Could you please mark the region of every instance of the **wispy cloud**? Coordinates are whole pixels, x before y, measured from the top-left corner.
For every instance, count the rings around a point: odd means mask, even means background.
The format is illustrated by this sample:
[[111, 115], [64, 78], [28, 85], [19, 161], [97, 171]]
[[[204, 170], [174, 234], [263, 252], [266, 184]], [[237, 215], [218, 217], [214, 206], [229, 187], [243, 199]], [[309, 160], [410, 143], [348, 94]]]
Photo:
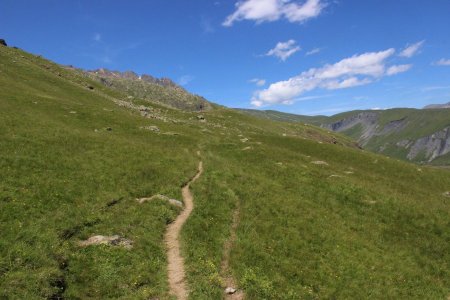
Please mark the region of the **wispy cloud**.
[[306, 52], [305, 56], [309, 56], [312, 55], [317, 54], [323, 49], [321, 48], [315, 48], [311, 50], [307, 52]]
[[416, 43], [409, 45], [402, 50], [399, 54], [400, 57], [403, 57], [410, 58], [415, 55], [418, 54], [425, 41], [423, 40]]
[[222, 25], [227, 27], [232, 26], [236, 21], [249, 20], [257, 22], [255, 23], [270, 22], [275, 21], [283, 18], [293, 23], [301, 23], [318, 16], [326, 5], [320, 0], [306, 0], [302, 5], [298, 1], [286, 0], [242, 0], [235, 3], [236, 9], [234, 13], [228, 16]]
[[283, 61], [284, 61], [295, 53], [301, 50], [300, 46], [297, 45], [295, 40], [291, 39], [286, 42], [279, 42], [273, 49], [269, 50], [266, 54], [266, 56], [273, 56], [277, 57]]
[[181, 76], [178, 80], [178, 82], [181, 86], [185, 86], [187, 85], [195, 79], [196, 78], [191, 75], [185, 75]]
[[421, 89], [422, 92], [426, 92], [440, 90], [445, 90], [450, 89], [450, 86], [427, 86], [429, 87], [425, 87]]
[[213, 25], [212, 24], [211, 20], [203, 16], [200, 21], [200, 25], [202, 29], [203, 33], [211, 33], [215, 32], [215, 29]]
[[267, 89], [256, 91], [251, 101], [252, 104], [257, 107], [269, 104], [291, 104], [295, 102], [298, 97], [306, 92], [320, 88], [329, 90], [349, 88], [368, 84], [385, 76], [393, 75], [407, 70], [411, 67], [409, 65], [391, 66], [387, 66], [387, 59], [395, 54], [395, 49], [391, 48], [386, 50], [377, 52], [370, 52], [346, 58], [334, 64], [328, 64], [320, 68], [312, 68], [303, 72], [299, 75], [288, 79], [271, 84]]
[[252, 83], [253, 83], [258, 86], [264, 86], [266, 84], [266, 80], [264, 79], [255, 78], [248, 81]]
[[388, 68], [386, 72], [386, 75], [391, 76], [400, 73], [405, 72], [412, 68], [412, 65], [410, 64], [405, 64], [403, 65], [394, 65]]
[[100, 33], [95, 33], [93, 37], [93, 39], [95, 42], [99, 42], [102, 41], [102, 37]]
[[433, 65], [442, 66], [450, 66], [450, 59], [445, 59], [443, 58], [433, 63]]

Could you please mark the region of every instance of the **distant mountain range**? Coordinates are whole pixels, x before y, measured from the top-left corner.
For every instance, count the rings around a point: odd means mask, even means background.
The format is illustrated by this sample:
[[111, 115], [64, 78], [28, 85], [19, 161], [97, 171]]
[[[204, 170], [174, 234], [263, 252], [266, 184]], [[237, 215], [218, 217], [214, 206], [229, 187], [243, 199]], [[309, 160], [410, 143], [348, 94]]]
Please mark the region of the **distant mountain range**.
[[445, 165], [450, 164], [450, 103], [439, 105], [430, 105], [422, 109], [399, 108], [384, 110], [359, 110], [342, 113], [332, 116], [306, 116], [284, 113], [270, 110], [266, 111], [244, 109], [246, 113], [268, 119], [291, 122], [300, 122], [314, 125], [347, 135], [358, 141], [359, 145], [363, 148], [389, 156], [421, 163], [429, 163]]
[[433, 104], [425, 106], [424, 109], [437, 109], [446, 108], [450, 108], [450, 102], [443, 104]]

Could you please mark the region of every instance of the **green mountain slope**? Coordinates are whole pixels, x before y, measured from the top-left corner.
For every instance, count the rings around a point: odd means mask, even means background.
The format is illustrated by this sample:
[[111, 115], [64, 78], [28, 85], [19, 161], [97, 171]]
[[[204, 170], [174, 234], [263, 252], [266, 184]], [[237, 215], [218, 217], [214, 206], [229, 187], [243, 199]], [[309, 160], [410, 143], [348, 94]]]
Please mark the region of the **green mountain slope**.
[[[141, 204], [135, 199], [160, 194], [181, 200], [181, 188], [195, 173], [199, 158], [203, 161], [204, 173], [192, 186], [195, 206], [193, 212], [180, 233], [190, 299], [222, 299], [225, 277], [232, 275], [248, 299], [386, 298], [407, 299], [445, 299], [450, 293], [449, 199], [446, 193], [450, 184], [448, 170], [417, 166], [360, 150], [347, 138], [313, 126], [266, 120], [225, 108], [218, 108], [201, 114], [163, 107], [109, 88], [74, 71], [16, 49], [0, 47], [0, 167], [0, 299], [89, 299], [110, 298], [133, 299], [171, 299], [167, 281], [167, 260], [163, 237], [167, 226], [181, 211], [161, 198]], [[118, 236], [132, 245], [130, 249], [117, 245], [80, 246], [80, 242], [95, 235]], [[225, 245], [234, 229], [237, 235], [231, 249], [229, 273], [222, 268]], [[232, 226], [234, 214], [238, 216], [237, 226]]]
[[421, 163], [428, 163], [450, 165], [450, 160], [446, 159], [447, 155], [450, 151], [450, 109], [446, 108], [426, 109], [419, 109], [399, 108], [384, 110], [363, 110], [346, 112], [329, 117], [321, 116], [312, 117], [295, 115], [272, 111], [242, 110], [252, 115], [273, 120], [292, 122], [301, 122], [315, 125], [344, 134], [356, 140], [366, 149], [389, 156]]

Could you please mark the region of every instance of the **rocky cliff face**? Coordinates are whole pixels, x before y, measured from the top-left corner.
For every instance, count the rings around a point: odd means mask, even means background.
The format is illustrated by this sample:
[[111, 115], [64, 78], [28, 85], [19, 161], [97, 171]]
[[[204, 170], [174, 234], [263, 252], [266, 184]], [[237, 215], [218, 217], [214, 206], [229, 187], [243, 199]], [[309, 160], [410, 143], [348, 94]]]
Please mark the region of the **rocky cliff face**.
[[446, 127], [446, 128], [431, 135], [420, 138], [415, 141], [405, 140], [401, 141], [397, 143], [398, 146], [403, 147], [409, 150], [407, 157], [410, 161], [414, 159], [422, 153], [429, 162], [440, 156], [444, 155], [450, 152], [450, 127]]
[[362, 112], [330, 124], [326, 124], [322, 125], [322, 127], [338, 132], [345, 131], [352, 128], [357, 125], [361, 125], [363, 130], [358, 141], [363, 147], [375, 133], [377, 128], [378, 116], [376, 112]]
[[[401, 139], [396, 137], [403, 135], [403, 130], [409, 127], [409, 131], [417, 125], [406, 117], [390, 121], [384, 124], [384, 126], [380, 125], [380, 112], [375, 112], [368, 111], [364, 112], [359, 112], [335, 122], [321, 125], [322, 127], [339, 132], [344, 132], [358, 125], [361, 125], [361, 130], [358, 137], [358, 143], [362, 146], [375, 151], [389, 154], [391, 150], [397, 148], [407, 149], [407, 155], [403, 158], [413, 161], [425, 161], [430, 162], [437, 158], [450, 152], [450, 126], [444, 128], [429, 135], [425, 136], [406, 139]], [[372, 142], [375, 140], [382, 141], [377, 143]]]

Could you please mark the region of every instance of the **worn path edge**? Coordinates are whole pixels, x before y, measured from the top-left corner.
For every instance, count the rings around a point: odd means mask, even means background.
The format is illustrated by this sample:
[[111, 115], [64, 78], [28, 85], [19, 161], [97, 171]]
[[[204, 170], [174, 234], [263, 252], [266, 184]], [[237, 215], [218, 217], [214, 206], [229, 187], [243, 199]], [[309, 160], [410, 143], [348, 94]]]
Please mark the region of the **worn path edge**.
[[[194, 207], [193, 196], [190, 190], [190, 185], [200, 177], [203, 171], [203, 164], [201, 160], [198, 165], [198, 169], [196, 174], [186, 185], [182, 187], [182, 195], [184, 204], [184, 208], [175, 220], [175, 221], [168, 226], [165, 236], [165, 242], [167, 250], [168, 268], [168, 279], [170, 291], [170, 294], [174, 296], [179, 300], [187, 300], [189, 292], [187, 286], [185, 278], [184, 261], [180, 248], [180, 239], [179, 239], [181, 230], [184, 224], [187, 220], [192, 212]], [[201, 155], [198, 151], [197, 155]]]

